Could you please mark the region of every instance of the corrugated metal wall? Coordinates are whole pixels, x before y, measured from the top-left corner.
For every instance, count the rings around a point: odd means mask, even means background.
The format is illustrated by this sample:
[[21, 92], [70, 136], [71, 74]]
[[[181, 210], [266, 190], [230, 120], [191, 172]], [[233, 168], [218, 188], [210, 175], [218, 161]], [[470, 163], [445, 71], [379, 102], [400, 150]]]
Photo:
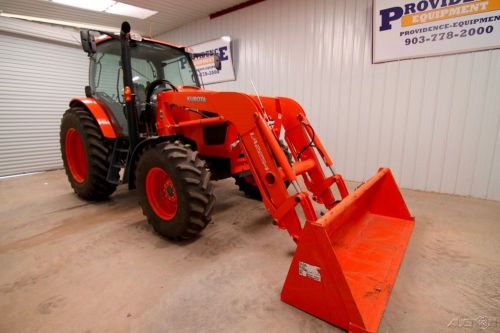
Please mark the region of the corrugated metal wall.
[[208, 86], [209, 89], [253, 92], [249, 79], [253, 79], [261, 94], [289, 96], [299, 101], [307, 112], [337, 164], [337, 168], [348, 179], [361, 181], [371, 176], [379, 166], [391, 166], [401, 187], [500, 200], [500, 50], [496, 50], [371, 65], [371, 30], [372, 0], [268, 0], [250, 7], [212, 20], [203, 19], [159, 36], [163, 40], [189, 45], [226, 35], [233, 36], [237, 81]]
[[[52, 42], [15, 34], [8, 34], [0, 28], [0, 176], [53, 169], [62, 167], [59, 146], [59, 127], [61, 117], [72, 97], [84, 95], [84, 87], [88, 79], [88, 59], [79, 46]], [[57, 36], [57, 29], [52, 31], [52, 27], [39, 26], [38, 32], [44, 31], [48, 34], [55, 31], [51, 36]]]

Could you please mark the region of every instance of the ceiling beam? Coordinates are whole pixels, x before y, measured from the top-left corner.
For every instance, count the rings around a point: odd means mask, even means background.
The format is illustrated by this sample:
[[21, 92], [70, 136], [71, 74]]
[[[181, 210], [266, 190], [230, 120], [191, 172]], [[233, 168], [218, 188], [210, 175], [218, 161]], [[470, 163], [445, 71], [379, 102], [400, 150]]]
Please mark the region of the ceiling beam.
[[234, 6], [218, 11], [209, 15], [210, 19], [213, 19], [230, 13], [253, 5], [262, 2], [266, 0], [250, 0], [245, 2], [244, 2]]

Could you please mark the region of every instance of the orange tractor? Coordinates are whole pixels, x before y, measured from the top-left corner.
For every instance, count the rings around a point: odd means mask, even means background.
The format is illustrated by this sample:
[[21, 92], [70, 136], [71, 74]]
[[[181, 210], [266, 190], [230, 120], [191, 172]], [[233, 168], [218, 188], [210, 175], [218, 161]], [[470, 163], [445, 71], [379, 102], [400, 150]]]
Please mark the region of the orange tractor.
[[[85, 88], [86, 98], [74, 98], [62, 119], [60, 136], [62, 156], [69, 181], [75, 192], [84, 199], [101, 200], [111, 195], [119, 184], [127, 183], [130, 189], [137, 189], [140, 204], [147, 219], [159, 234], [173, 240], [191, 239], [207, 226], [215, 203], [212, 181], [232, 177], [246, 195], [261, 200], [278, 227], [287, 231], [298, 245], [281, 294], [283, 301], [333, 324], [353, 332], [375, 332], [378, 328], [413, 228], [414, 220], [410, 214], [389, 169], [381, 168], [376, 175], [349, 194], [341, 175], [334, 170], [332, 161], [300, 105], [292, 99], [253, 96], [244, 93], [207, 91], [202, 88], [192, 59], [197, 56], [179, 47], [141, 37], [131, 32], [129, 23], [124, 22], [120, 34], [100, 32], [101, 36], [95, 40], [93, 32], [81, 31], [82, 45], [90, 58], [90, 85]], [[312, 201], [324, 206], [328, 211], [320, 217]], [[220, 69], [221, 63], [217, 54], [211, 54], [215, 68]], [[332, 186], [337, 186], [339, 197], [334, 196]]]

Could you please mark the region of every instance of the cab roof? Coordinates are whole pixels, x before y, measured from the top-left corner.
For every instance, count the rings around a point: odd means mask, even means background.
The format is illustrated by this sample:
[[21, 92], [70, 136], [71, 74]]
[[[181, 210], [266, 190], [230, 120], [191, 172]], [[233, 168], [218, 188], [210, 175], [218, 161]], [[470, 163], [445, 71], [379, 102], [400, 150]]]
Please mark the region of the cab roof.
[[[172, 47], [179, 49], [184, 49], [184, 46], [178, 45], [173, 44], [158, 40], [144, 37], [142, 37], [142, 39], [149, 42], [156, 43]], [[102, 35], [96, 38], [96, 44], [100, 44], [107, 41], [112, 39], [112, 37], [108, 35]]]

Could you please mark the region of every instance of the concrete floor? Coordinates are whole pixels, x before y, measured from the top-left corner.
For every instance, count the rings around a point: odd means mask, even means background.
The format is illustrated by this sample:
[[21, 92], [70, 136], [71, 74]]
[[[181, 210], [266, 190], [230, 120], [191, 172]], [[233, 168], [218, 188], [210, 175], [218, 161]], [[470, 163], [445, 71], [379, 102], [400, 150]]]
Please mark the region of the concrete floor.
[[[0, 332], [306, 332], [341, 332], [334, 327], [280, 301], [280, 292], [295, 246], [286, 233], [271, 225], [270, 219], [261, 203], [243, 198], [229, 180], [216, 183], [217, 204], [212, 220], [199, 239], [188, 244], [175, 244], [162, 239], [153, 232], [141, 213], [135, 194], [121, 187], [108, 202], [93, 204], [82, 201], [71, 190], [63, 170], [0, 180]], [[500, 203], [476, 199], [411, 191], [402, 191], [411, 211], [416, 217], [416, 226], [398, 278], [380, 327], [380, 332], [500, 332]], [[489, 330], [482, 330], [479, 324], [485, 324], [488, 319]]]

